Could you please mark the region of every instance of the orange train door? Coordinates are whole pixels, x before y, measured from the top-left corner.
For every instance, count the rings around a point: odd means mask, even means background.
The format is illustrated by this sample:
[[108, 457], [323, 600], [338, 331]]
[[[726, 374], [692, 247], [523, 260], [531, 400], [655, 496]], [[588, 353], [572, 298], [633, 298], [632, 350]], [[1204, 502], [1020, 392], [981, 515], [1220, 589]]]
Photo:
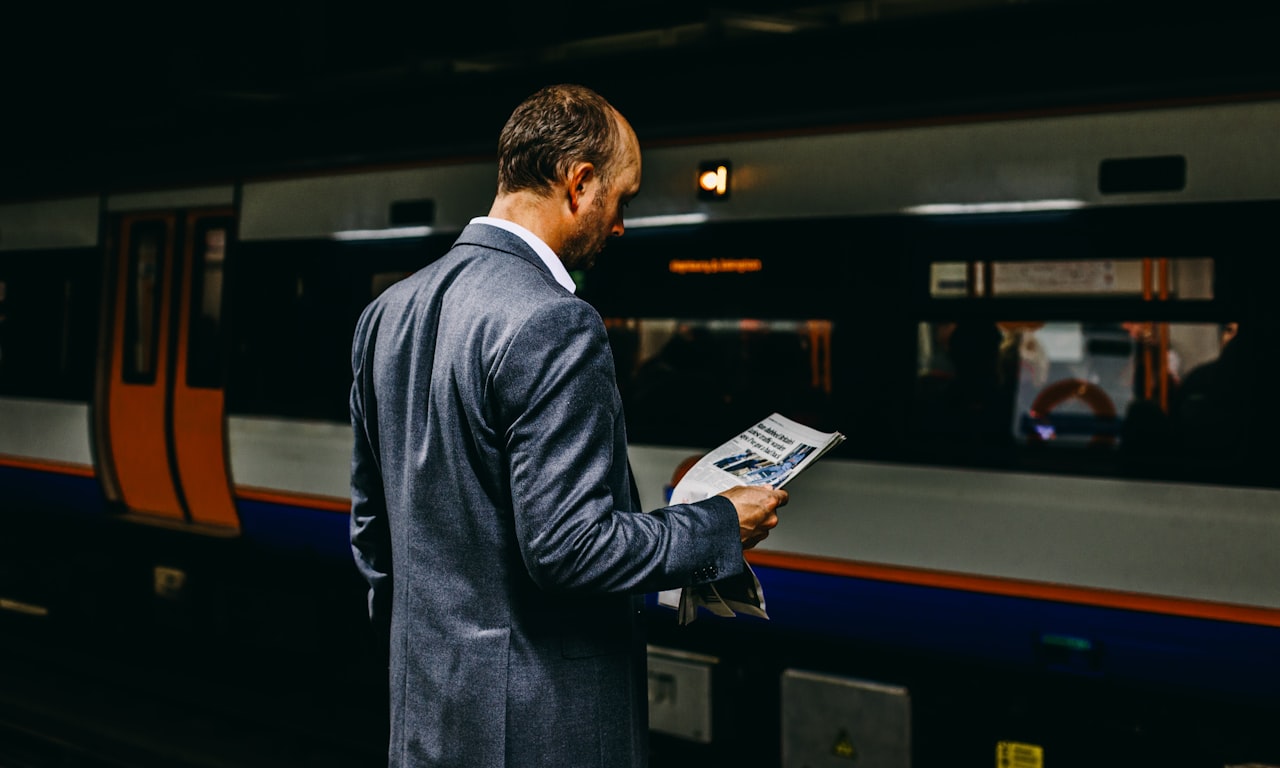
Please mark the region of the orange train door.
[[224, 534], [240, 532], [228, 471], [221, 336], [223, 267], [234, 232], [234, 213], [228, 208], [122, 214], [113, 224], [114, 235], [108, 253], [109, 299], [105, 304], [104, 352], [95, 402], [95, 438], [103, 468], [105, 494], [137, 519]]

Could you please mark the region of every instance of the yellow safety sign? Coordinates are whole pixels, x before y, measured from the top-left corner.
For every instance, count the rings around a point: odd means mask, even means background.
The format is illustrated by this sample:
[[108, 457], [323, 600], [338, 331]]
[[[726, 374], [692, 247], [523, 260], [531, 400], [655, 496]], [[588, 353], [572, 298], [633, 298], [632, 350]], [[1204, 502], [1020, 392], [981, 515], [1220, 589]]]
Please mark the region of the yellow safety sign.
[[1043, 768], [1044, 762], [1044, 751], [1041, 746], [1011, 741], [999, 741], [996, 746], [996, 768]]
[[832, 750], [832, 754], [837, 757], [855, 761], [858, 755], [857, 751], [847, 731], [842, 728], [838, 733]]

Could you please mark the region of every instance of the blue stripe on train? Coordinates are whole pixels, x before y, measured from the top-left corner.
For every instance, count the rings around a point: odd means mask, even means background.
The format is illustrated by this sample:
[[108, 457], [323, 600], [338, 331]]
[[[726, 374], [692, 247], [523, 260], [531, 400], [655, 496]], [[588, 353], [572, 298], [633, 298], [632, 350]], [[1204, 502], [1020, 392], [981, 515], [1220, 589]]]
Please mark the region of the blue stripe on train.
[[284, 504], [239, 499], [236, 503], [245, 537], [260, 546], [289, 552], [295, 554], [316, 556], [325, 560], [350, 562], [352, 558], [349, 537], [349, 514]]
[[[317, 555], [325, 559], [350, 561], [351, 557], [348, 535], [349, 516], [341, 513], [289, 505], [243, 500], [237, 500], [237, 506], [245, 536], [260, 545], [302, 554]], [[102, 516], [110, 512], [96, 478], [39, 470], [0, 465], [0, 508], [14, 515], [36, 510], [41, 514], [57, 514], [77, 516]]]
[[6, 511], [18, 513], [28, 509], [61, 514], [99, 516], [107, 513], [107, 506], [96, 478], [49, 471], [4, 466], [0, 466], [0, 501]]
[[[1078, 675], [1254, 698], [1273, 703], [1280, 684], [1280, 628], [998, 595], [764, 567], [754, 568], [765, 594], [770, 621], [741, 617], [730, 620], [751, 622], [764, 630], [855, 641], [892, 649], [922, 652], [940, 658], [983, 661]], [[706, 621], [725, 621], [705, 614]]]

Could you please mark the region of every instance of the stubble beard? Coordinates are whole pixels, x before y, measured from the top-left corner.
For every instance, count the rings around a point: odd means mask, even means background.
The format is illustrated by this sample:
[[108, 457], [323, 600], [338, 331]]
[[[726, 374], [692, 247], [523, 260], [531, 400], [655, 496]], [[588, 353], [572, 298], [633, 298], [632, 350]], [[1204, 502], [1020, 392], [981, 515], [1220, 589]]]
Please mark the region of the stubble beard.
[[566, 269], [570, 271], [590, 269], [594, 265], [597, 255], [602, 251], [609, 236], [609, 228], [606, 221], [605, 201], [603, 195], [597, 195], [580, 226], [562, 245], [559, 256]]

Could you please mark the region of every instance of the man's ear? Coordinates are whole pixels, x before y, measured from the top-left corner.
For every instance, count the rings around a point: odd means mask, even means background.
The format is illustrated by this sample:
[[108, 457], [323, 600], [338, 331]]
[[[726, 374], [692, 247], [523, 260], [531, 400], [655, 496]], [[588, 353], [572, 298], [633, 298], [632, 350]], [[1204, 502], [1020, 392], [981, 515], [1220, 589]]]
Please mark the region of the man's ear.
[[593, 163], [583, 162], [574, 165], [569, 175], [568, 196], [571, 210], [576, 212], [586, 191], [587, 186], [595, 180], [595, 173]]

